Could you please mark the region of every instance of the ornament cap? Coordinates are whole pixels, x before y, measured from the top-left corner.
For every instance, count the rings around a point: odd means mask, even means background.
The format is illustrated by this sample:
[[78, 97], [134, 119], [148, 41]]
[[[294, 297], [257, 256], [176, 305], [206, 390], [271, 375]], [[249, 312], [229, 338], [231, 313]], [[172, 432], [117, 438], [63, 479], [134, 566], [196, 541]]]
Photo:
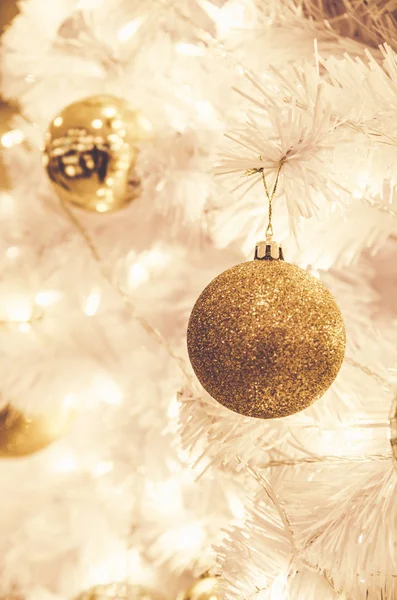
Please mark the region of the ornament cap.
[[284, 260], [283, 252], [282, 248], [280, 244], [272, 240], [265, 241], [257, 242], [255, 249], [255, 253], [254, 260]]

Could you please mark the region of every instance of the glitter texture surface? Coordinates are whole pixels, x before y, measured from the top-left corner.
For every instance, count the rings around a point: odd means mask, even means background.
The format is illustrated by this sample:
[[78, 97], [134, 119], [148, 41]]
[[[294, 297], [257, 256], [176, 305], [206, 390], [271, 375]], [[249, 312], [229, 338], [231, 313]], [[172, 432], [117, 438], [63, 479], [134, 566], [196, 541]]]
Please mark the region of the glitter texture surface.
[[283, 417], [301, 411], [321, 397], [333, 382], [343, 362], [346, 340], [344, 322], [336, 301], [321, 281], [297, 266], [280, 260], [268, 261], [254, 260], [237, 265], [219, 275], [207, 286], [198, 299], [190, 316], [187, 338], [189, 356], [194, 370], [202, 385], [211, 396], [228, 408], [243, 415], [261, 418]]

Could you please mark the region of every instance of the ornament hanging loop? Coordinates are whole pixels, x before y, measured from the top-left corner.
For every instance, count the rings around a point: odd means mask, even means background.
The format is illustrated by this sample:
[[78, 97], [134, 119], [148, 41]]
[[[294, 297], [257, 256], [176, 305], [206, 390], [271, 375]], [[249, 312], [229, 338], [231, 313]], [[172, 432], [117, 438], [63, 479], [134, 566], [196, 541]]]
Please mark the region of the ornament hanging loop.
[[[282, 248], [277, 242], [273, 241], [273, 225], [272, 221], [273, 213], [273, 201], [277, 188], [282, 167], [286, 159], [285, 156], [280, 159], [272, 190], [270, 193], [267, 183], [264, 167], [248, 169], [245, 174], [248, 176], [261, 173], [264, 189], [269, 203], [268, 208], [268, 223], [266, 229], [266, 237], [264, 242], [260, 242], [256, 245], [254, 258], [260, 260], [272, 260], [276, 259], [280, 260], [284, 260]], [[262, 161], [262, 156], [259, 156], [260, 160]]]
[[277, 188], [281, 169], [284, 163], [284, 159], [282, 159], [279, 164], [274, 183], [271, 193], [269, 191], [265, 176], [264, 169], [261, 169], [262, 179], [266, 195], [269, 202], [268, 213], [268, 224], [266, 230], [266, 241], [271, 242], [273, 238], [273, 226], [272, 222], [273, 212], [273, 201]]

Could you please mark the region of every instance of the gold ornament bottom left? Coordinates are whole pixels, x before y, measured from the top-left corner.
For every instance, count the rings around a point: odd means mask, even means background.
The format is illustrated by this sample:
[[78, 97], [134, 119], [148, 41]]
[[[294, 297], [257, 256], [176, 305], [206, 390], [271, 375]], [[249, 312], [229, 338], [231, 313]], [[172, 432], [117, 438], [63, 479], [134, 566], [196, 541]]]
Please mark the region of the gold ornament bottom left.
[[139, 585], [133, 585], [123, 582], [113, 582], [113, 583], [97, 585], [92, 587], [78, 595], [74, 600], [165, 600], [159, 593]]
[[15, 407], [9, 404], [0, 410], [0, 458], [16, 458], [30, 455], [45, 448], [53, 442], [62, 437], [66, 432], [70, 424], [72, 416], [72, 411], [61, 409], [56, 413], [28, 416]]

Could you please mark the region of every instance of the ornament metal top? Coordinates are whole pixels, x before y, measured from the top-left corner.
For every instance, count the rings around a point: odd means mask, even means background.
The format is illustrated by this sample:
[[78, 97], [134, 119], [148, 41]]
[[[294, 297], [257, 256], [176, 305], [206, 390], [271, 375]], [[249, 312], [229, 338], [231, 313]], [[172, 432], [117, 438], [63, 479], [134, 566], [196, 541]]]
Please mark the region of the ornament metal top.
[[267, 419], [287, 416], [305, 409], [324, 394], [335, 378], [343, 362], [346, 340], [343, 318], [335, 299], [319, 279], [297, 266], [283, 261], [282, 249], [276, 242], [260, 242], [256, 247], [255, 259], [235, 266], [219, 275], [206, 287], [195, 304], [190, 317], [187, 336], [189, 357], [197, 377], [210, 395], [229, 409], [247, 416]]
[[140, 113], [132, 109], [125, 100], [107, 95], [97, 95], [76, 102], [68, 106], [54, 118], [46, 135], [43, 162], [49, 177], [62, 200], [88, 210], [103, 213], [113, 211], [124, 207], [140, 194], [140, 180], [133, 171], [137, 156], [137, 143], [148, 137], [150, 126]]

